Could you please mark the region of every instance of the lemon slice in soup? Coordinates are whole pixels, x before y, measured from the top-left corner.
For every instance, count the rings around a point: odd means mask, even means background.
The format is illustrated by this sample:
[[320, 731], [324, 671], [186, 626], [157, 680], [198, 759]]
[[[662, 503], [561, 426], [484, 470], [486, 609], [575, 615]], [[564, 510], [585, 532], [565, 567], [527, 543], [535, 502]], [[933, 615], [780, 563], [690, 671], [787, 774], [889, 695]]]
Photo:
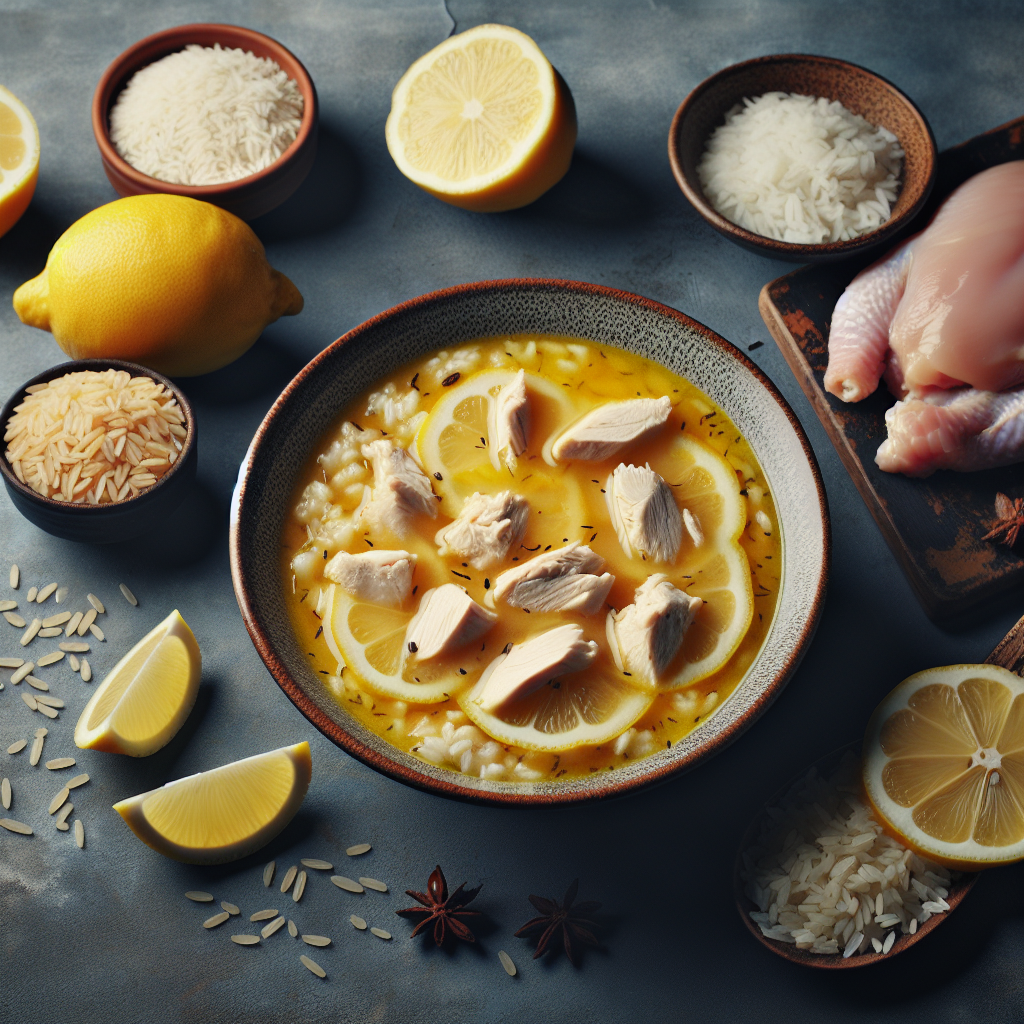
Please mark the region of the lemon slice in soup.
[[660, 688], [672, 690], [688, 686], [714, 673], [728, 661], [749, 629], [753, 615], [753, 594], [749, 561], [739, 541], [746, 524], [746, 505], [734, 470], [721, 455], [684, 433], [675, 440], [664, 455], [651, 460], [651, 467], [669, 483], [680, 508], [689, 511], [703, 537], [699, 546], [686, 534], [677, 564], [669, 574], [674, 584], [705, 602], [687, 632], [680, 652]]
[[651, 707], [655, 694], [651, 691], [641, 691], [622, 680], [607, 656], [603, 655], [599, 662], [583, 671], [555, 678], [528, 695], [498, 708], [493, 712], [484, 711], [475, 701], [481, 688], [481, 682], [458, 699], [460, 707], [479, 728], [497, 741], [527, 749], [557, 753], [585, 745], [597, 745], [610, 741], [632, 726]]
[[425, 703], [443, 702], [476, 680], [483, 668], [476, 650], [434, 662], [418, 662], [408, 658], [405, 637], [413, 612], [358, 600], [336, 585], [331, 585], [324, 622], [324, 636], [334, 657], [372, 691], [402, 701]]

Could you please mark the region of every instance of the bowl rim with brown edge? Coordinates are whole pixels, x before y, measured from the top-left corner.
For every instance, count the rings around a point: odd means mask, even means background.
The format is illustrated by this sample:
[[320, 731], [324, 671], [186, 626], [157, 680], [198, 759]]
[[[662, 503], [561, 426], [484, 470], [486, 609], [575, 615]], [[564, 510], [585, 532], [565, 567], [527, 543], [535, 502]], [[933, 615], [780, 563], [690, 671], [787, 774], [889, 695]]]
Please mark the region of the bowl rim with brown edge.
[[[792, 262], [831, 262], [880, 246], [908, 224], [920, 211], [930, 195], [937, 173], [937, 149], [930, 123], [915, 103], [892, 82], [865, 67], [833, 57], [791, 53], [762, 56], [727, 66], [699, 83], [682, 102], [673, 117], [668, 137], [668, 152], [672, 173], [682, 192], [705, 221], [732, 241], [758, 254]], [[811, 244], [779, 241], [744, 229], [717, 212], [704, 194], [697, 173], [697, 166], [711, 132], [722, 123], [726, 112], [746, 96], [778, 91], [793, 92], [786, 84], [799, 70], [816, 72], [816, 77], [829, 77], [849, 87], [834, 89], [827, 99], [838, 99], [850, 110], [872, 120], [870, 105], [860, 105], [853, 95], [854, 86], [866, 86], [877, 95], [887, 96], [905, 114], [910, 131], [902, 136], [890, 125], [882, 125], [894, 133], [905, 153], [900, 191], [889, 219], [876, 229], [852, 239]], [[747, 89], [760, 75], [764, 83]], [[710, 105], [702, 109], [702, 101]]]
[[[427, 792], [492, 806], [555, 806], [616, 797], [670, 779], [731, 743], [769, 707], [796, 669], [813, 636], [822, 611], [831, 558], [831, 538], [826, 494], [811, 446], [793, 411], [766, 374], [730, 343], [686, 315], [659, 302], [605, 286], [559, 279], [508, 279], [468, 283], [435, 291], [396, 305], [347, 332], [313, 358], [283, 390], [256, 431], [240, 467], [231, 503], [229, 539], [232, 580], [241, 615], [257, 651], [284, 694], [319, 731], [358, 760], [391, 778]], [[608, 326], [608, 344], [615, 345], [626, 325], [625, 312], [674, 332], [673, 348], [698, 352], [724, 374], [716, 385], [721, 393], [744, 386], [769, 400], [762, 411], [748, 413], [713, 396], [733, 418], [758, 415], [771, 423], [764, 442], [781, 444], [775, 474], [788, 477], [787, 488], [809, 499], [798, 515], [790, 508], [791, 529], [810, 531], [803, 544], [791, 543], [795, 569], [789, 596], [784, 578], [774, 620], [762, 647], [733, 693], [695, 730], [671, 747], [612, 771], [556, 783], [501, 782], [474, 778], [424, 762], [381, 739], [344, 711], [306, 666], [284, 605], [284, 590], [277, 561], [261, 595], [256, 577], [268, 549], [276, 551], [299, 469], [344, 405], [376, 380], [416, 357], [477, 338], [512, 333], [548, 333], [605, 344], [605, 340], [586, 334], [586, 318], [609, 310], [620, 309], [619, 319]], [[386, 369], [375, 365], [367, 369], [368, 383], [358, 380], [361, 359], [375, 364], [386, 359], [388, 332], [410, 333], [431, 316], [442, 319], [454, 308], [465, 333], [454, 337], [451, 323], [434, 326], [422, 348], [391, 357]], [[556, 294], [559, 312], [584, 329], [571, 335], [537, 326], [508, 329], [520, 306], [539, 321], [536, 305]], [[326, 412], [317, 413], [314, 402], [335, 377], [352, 392]], [[302, 453], [281, 454], [280, 447], [297, 428], [316, 434]], [[777, 659], [770, 677], [755, 691], [741, 692], [762, 660]], [[318, 689], [302, 687], [289, 669], [284, 643], [293, 645], [294, 665], [301, 665]], [[788, 631], [783, 635], [781, 610], [786, 602], [801, 602]], [[488, 302], [498, 302], [504, 330], [477, 310]], [[780, 479], [772, 480], [762, 452], [755, 450], [776, 496]], [[732, 702], [733, 716], [716, 724], [716, 716]], [[787, 524], [779, 514], [785, 564]], [[788, 427], [791, 433], [784, 445], [775, 439]], [[657, 355], [646, 356], [667, 366]]]
[[767, 808], [775, 805], [814, 768], [822, 776], [835, 771], [848, 752], [860, 756], [862, 741], [858, 739], [842, 746], [819, 758], [774, 793], [762, 805], [745, 829], [733, 864], [732, 879], [734, 904], [744, 924], [757, 941], [782, 958], [807, 967], [832, 970], [858, 968], [889, 960], [912, 947], [946, 921], [972, 889], [978, 878], [978, 872], [961, 872], [959, 878], [955, 879], [946, 899], [950, 909], [933, 915], [912, 934], [899, 934], [888, 953], [864, 952], [845, 957], [840, 952], [833, 954], [818, 954], [763, 935], [749, 914], [758, 908], [746, 893], [741, 875], [743, 853], [752, 846]]
[[[96, 504], [71, 502], [43, 496], [18, 479], [8, 462], [5, 451], [0, 457], [0, 473], [17, 509], [42, 529], [68, 539], [104, 543], [130, 539], [138, 533], [129, 523], [135, 512], [141, 517], [150, 514], [149, 506], [171, 500], [169, 492], [184, 484], [186, 476], [195, 477], [198, 439], [197, 420], [190, 402], [180, 387], [167, 377], [143, 365], [119, 359], [88, 358], [60, 363], [40, 372], [19, 386], [6, 401], [0, 411], [0, 426], [6, 433], [6, 425], [18, 405], [27, 397], [27, 388], [80, 371], [122, 370], [132, 375], [148, 377], [161, 384], [173, 395], [185, 418], [186, 436], [180, 452], [172, 467], [152, 485], [135, 496], [118, 501]], [[62, 520], [73, 526], [69, 534], [52, 531], [24, 511], [22, 504], [38, 509], [51, 525]], [[106, 530], [115, 531], [107, 541], [99, 537]]]
[[[288, 48], [270, 36], [242, 26], [202, 22], [172, 27], [140, 39], [114, 59], [101, 76], [93, 95], [91, 113], [93, 132], [107, 177], [121, 197], [159, 193], [183, 196], [218, 205], [245, 220], [252, 220], [274, 209], [293, 194], [309, 173], [316, 155], [319, 118], [319, 103], [315, 86], [305, 66]], [[252, 52], [257, 56], [271, 58], [296, 82], [303, 96], [303, 113], [297, 138], [272, 164], [253, 174], [233, 181], [210, 185], [190, 185], [167, 182], [141, 172], [120, 156], [109, 137], [109, 112], [118, 95], [135, 72], [191, 44], [211, 46], [215, 43]]]

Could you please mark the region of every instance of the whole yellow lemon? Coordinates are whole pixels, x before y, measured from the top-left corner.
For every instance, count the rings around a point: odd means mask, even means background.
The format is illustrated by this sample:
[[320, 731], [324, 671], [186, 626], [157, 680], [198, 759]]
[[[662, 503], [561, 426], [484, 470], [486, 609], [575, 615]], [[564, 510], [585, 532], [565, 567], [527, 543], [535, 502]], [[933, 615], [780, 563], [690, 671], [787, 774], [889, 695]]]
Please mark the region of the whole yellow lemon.
[[268, 325], [283, 315], [296, 315], [303, 307], [303, 298], [292, 282], [269, 265], [261, 242], [245, 222], [214, 205], [165, 193], [124, 198], [95, 209], [74, 223], [56, 242], [41, 274], [16, 289], [13, 307], [24, 324], [51, 331], [60, 347], [73, 358], [117, 358], [137, 362], [170, 376], [196, 376], [219, 368], [242, 356]]

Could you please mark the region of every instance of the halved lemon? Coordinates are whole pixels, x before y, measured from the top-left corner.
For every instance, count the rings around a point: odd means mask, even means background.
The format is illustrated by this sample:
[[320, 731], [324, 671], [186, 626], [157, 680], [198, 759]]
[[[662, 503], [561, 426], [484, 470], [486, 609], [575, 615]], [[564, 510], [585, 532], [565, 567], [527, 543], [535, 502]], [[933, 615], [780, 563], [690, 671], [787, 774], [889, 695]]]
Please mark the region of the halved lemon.
[[863, 777], [868, 799], [883, 826], [906, 844], [928, 858], [953, 868], [971, 871], [1024, 859], [1024, 679], [995, 665], [955, 665], [918, 672], [900, 683], [877, 707], [864, 735]]
[[493, 212], [518, 208], [535, 200], [563, 177], [570, 163], [577, 130], [574, 104], [569, 89], [530, 37], [509, 26], [486, 24], [451, 37], [413, 63], [395, 87], [386, 128], [386, 144], [401, 173], [442, 201], [474, 211]]
[[374, 692], [402, 701], [433, 703], [445, 701], [474, 680], [483, 667], [474, 651], [467, 651], [462, 664], [456, 659], [443, 659], [436, 662], [413, 662], [408, 658], [405, 640], [406, 631], [414, 613], [358, 600], [336, 585], [332, 585], [329, 592], [324, 624], [324, 636], [332, 653], [340, 665], [344, 665]]
[[655, 693], [634, 688], [621, 679], [605, 654], [601, 660], [584, 671], [558, 677], [527, 696], [500, 707], [493, 713], [484, 711], [475, 701], [481, 688], [481, 682], [458, 699], [459, 706], [479, 728], [499, 742], [539, 751], [562, 752], [584, 745], [597, 745], [613, 739], [632, 726], [653, 703]]
[[753, 615], [753, 594], [749, 561], [739, 541], [746, 524], [746, 506], [735, 471], [721, 455], [691, 437], [681, 433], [664, 456], [651, 460], [651, 467], [669, 483], [680, 508], [693, 514], [703, 535], [702, 543], [696, 547], [686, 533], [676, 568], [668, 573], [674, 585], [705, 601], [686, 634], [681, 650], [660, 689], [673, 690], [688, 686], [714, 673], [728, 661], [749, 629]]
[[178, 731], [194, 705], [201, 677], [201, 653], [193, 634], [176, 609], [129, 651], [101, 683], [84, 709], [75, 728], [74, 740], [79, 749], [94, 749], [139, 757], [148, 755], [162, 748]]
[[236, 860], [261, 848], [282, 830], [296, 813], [307, 791], [311, 777], [311, 756], [308, 742], [301, 742], [185, 778], [114, 804], [114, 808], [143, 843], [171, 859], [194, 864], [217, 864]]
[[24, 213], [32, 198], [37, 182], [40, 145], [37, 127], [31, 113], [12, 93], [0, 85], [0, 236], [4, 235]]

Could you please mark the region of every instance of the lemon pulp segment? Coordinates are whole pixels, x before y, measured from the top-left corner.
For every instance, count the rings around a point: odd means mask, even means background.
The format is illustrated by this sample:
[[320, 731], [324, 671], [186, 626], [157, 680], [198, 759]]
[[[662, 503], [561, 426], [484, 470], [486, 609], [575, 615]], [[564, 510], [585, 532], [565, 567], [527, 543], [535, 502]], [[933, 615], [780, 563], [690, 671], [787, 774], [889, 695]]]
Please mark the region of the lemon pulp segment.
[[31, 201], [38, 179], [39, 140], [38, 131], [31, 112], [11, 93], [0, 85], [0, 236], [4, 235], [19, 219]]
[[994, 665], [961, 665], [927, 670], [905, 680], [876, 709], [865, 738], [864, 779], [869, 798], [882, 821], [912, 847], [941, 862], [971, 870], [1024, 858], [1024, 680]]
[[151, 848], [173, 859], [189, 863], [223, 863], [240, 858], [262, 847], [291, 820], [304, 798], [311, 776], [310, 746], [305, 742], [242, 760], [182, 779], [123, 801], [113, 806], [137, 836]]

